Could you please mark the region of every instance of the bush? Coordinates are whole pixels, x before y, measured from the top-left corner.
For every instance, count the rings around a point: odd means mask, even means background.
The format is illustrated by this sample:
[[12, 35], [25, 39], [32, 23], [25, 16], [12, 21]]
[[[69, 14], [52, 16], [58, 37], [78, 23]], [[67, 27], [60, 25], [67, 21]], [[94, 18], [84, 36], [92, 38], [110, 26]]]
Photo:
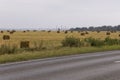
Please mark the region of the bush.
[[35, 50], [39, 50], [37, 51], [44, 49], [46, 47], [43, 47], [43, 42], [42, 39], [39, 43], [35, 42], [34, 41], [34, 46], [33, 49]]
[[104, 41], [106, 45], [120, 45], [120, 40], [118, 39], [113, 39], [109, 37], [105, 38], [105, 41]]
[[102, 40], [96, 39], [89, 37], [91, 38], [87, 38], [83, 40], [91, 45], [89, 46], [95, 46], [96, 47], [103, 46], [104, 45], [104, 41]]
[[115, 30], [113, 30], [109, 32], [113, 33], [116, 33], [118, 31]]
[[80, 33], [80, 31], [77, 32]]
[[17, 47], [16, 45], [11, 46], [9, 45], [1, 45], [0, 50], [0, 55], [5, 54], [11, 54], [16, 53], [18, 48]]
[[79, 38], [77, 38], [70, 36], [71, 37], [67, 37], [62, 41], [62, 45], [65, 47], [80, 47], [81, 43]]
[[28, 41], [21, 41], [20, 44], [20, 48], [29, 48], [29, 46], [30, 42]]

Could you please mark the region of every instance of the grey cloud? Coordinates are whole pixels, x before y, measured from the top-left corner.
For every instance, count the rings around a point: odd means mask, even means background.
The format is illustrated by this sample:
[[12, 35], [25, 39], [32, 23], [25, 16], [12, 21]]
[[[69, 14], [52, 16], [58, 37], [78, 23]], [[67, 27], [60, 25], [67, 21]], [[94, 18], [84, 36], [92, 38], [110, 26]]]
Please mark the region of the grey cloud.
[[35, 26], [39, 26], [43, 27], [43, 26], [47, 27], [51, 26], [56, 27], [56, 25], [62, 25], [71, 27], [75, 26], [89, 26], [94, 25], [92, 26], [103, 25], [115, 25], [119, 24], [120, 18], [120, 8], [119, 10], [120, 4], [119, 6], [120, 0], [0, 0], [0, 26], [3, 26], [7, 28], [8, 25], [12, 25], [14, 27], [12, 28], [18, 27]]

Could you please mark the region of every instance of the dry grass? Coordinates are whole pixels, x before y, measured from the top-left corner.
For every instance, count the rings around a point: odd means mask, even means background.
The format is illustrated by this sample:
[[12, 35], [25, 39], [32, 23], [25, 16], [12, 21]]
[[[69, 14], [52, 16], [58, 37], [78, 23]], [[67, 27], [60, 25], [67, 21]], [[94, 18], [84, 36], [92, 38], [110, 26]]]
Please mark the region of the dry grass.
[[112, 46], [104, 46], [99, 48], [97, 47], [88, 47], [74, 48], [76, 47], [71, 48], [69, 47], [63, 48], [52, 50], [39, 51], [35, 51], [33, 55], [33, 52], [24, 52], [17, 54], [12, 54], [8, 55], [10, 54], [1, 55], [0, 58], [0, 64], [3, 63], [13, 62], [20, 61], [24, 61], [34, 59], [38, 59], [45, 58], [54, 57], [63, 56], [72, 55], [79, 54], [88, 53], [97, 52], [104, 51], [115, 50], [119, 50], [120, 48], [120, 46], [116, 45]]
[[[37, 32], [30, 31], [25, 33], [22, 31], [18, 31], [11, 35], [8, 33], [10, 32], [4, 31], [4, 33], [0, 34], [1, 35], [0, 38], [0, 44], [1, 42], [0, 46], [2, 44], [8, 44], [6, 43], [18, 45], [18, 47], [21, 41], [30, 41], [30, 46], [33, 46], [34, 45], [34, 41], [35, 42], [39, 43], [41, 40], [44, 42], [44, 46], [47, 47], [55, 46], [53, 47], [59, 46], [61, 45], [61, 41], [67, 36], [73, 36], [81, 39], [90, 37], [102, 39], [106, 38], [108, 36], [112, 37], [110, 38], [115, 38], [119, 39], [120, 38], [119, 35], [120, 32], [112, 33], [110, 34], [112, 35], [106, 35], [106, 31], [101, 31], [100, 33], [94, 32], [92, 32], [88, 31], [89, 34], [87, 34], [83, 36], [79, 35], [83, 32], [78, 33], [77, 30], [75, 33], [75, 31], [72, 33], [69, 31], [66, 35], [62, 30], [58, 35], [57, 31], [53, 31], [48, 33], [46, 30], [46, 32], [40, 31], [35, 31]], [[10, 35], [11, 39], [7, 41], [5, 41], [1, 38], [3, 38], [3, 35]]]

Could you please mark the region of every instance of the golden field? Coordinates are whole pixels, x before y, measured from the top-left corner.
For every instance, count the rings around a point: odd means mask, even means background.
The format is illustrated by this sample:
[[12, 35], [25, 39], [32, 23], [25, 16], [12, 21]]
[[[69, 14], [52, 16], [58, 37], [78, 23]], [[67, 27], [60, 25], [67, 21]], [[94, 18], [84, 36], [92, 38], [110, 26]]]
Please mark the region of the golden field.
[[[109, 37], [114, 38], [120, 39], [118, 38], [120, 38], [119, 36], [120, 32], [116, 31], [118, 32], [110, 33], [110, 35], [106, 35], [106, 31], [102, 31], [98, 33], [99, 32], [93, 31], [95, 32], [89, 31], [87, 32], [89, 33], [82, 36], [81, 33], [86, 33], [84, 32], [73, 31], [71, 34], [71, 31], [68, 31], [68, 32], [66, 35], [64, 31], [62, 31], [59, 33], [56, 32], [58, 31], [50, 31], [52, 32], [44, 31], [34, 31], [36, 32], [32, 31], [26, 31], [25, 33], [22, 31], [17, 31], [12, 34], [8, 33], [10, 32], [5, 31], [2, 33], [0, 33], [0, 45], [5, 44], [17, 45], [19, 47], [20, 42], [23, 41], [30, 41], [30, 45], [31, 47], [34, 46], [35, 43], [39, 44], [42, 40], [44, 46], [47, 47], [56, 47], [61, 45], [61, 41], [67, 36], [72, 36], [82, 39], [90, 37], [101, 39], [103, 39], [109, 36]], [[3, 35], [8, 35], [10, 36], [10, 40], [3, 40]]]
[[[100, 33], [87, 31], [89, 33], [82, 36], [81, 33], [86, 33], [84, 32], [79, 32], [75, 31], [72, 33], [69, 31], [66, 35], [63, 31], [59, 33], [56, 32], [58, 31], [53, 31], [48, 33], [47, 31], [43, 32], [44, 31], [40, 31], [32, 32], [34, 31], [25, 32], [25, 33], [22, 31], [16, 31], [16, 32], [12, 34], [8, 33], [10, 32], [4, 31], [4, 33], [0, 33], [0, 45], [4, 44], [13, 45], [18, 45], [16, 46], [20, 47], [20, 42], [23, 41], [30, 41], [30, 47], [32, 47], [34, 48], [36, 44], [39, 45], [42, 41], [43, 45], [41, 46], [46, 48], [44, 49], [36, 50], [36, 49], [33, 51], [21, 49], [15, 48], [12, 49], [12, 48], [8, 46], [7, 48], [3, 46], [2, 48], [1, 46], [0, 59], [0, 64], [2, 63], [13, 62], [20, 61], [24, 61], [33, 59], [37, 59], [53, 57], [63, 56], [79, 54], [88, 53], [103, 51], [115, 50], [119, 50], [120, 48], [120, 46], [118, 45], [106, 45], [99, 47], [89, 46], [73, 47], [59, 47], [62, 46], [61, 41], [67, 36], [73, 36], [82, 39], [91, 37], [101, 39], [103, 39], [109, 36], [109, 37], [118, 39], [120, 38], [119, 33], [120, 35], [120, 32], [118, 32], [110, 33], [110, 35], [106, 35], [106, 31], [101, 31]], [[5, 35], [9, 35], [10, 36], [10, 40], [3, 40], [3, 36]], [[11, 51], [13, 52], [10, 52]]]

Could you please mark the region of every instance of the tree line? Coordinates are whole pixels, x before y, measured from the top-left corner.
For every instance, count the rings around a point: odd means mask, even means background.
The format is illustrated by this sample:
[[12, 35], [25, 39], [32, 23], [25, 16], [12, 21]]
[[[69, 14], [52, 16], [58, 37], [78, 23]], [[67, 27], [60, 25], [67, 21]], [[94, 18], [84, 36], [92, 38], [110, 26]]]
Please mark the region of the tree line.
[[103, 25], [105, 26], [101, 26], [97, 27], [91, 26], [87, 28], [88, 27], [82, 27], [70, 28], [70, 31], [120, 31], [120, 25], [114, 26], [109, 26]]

